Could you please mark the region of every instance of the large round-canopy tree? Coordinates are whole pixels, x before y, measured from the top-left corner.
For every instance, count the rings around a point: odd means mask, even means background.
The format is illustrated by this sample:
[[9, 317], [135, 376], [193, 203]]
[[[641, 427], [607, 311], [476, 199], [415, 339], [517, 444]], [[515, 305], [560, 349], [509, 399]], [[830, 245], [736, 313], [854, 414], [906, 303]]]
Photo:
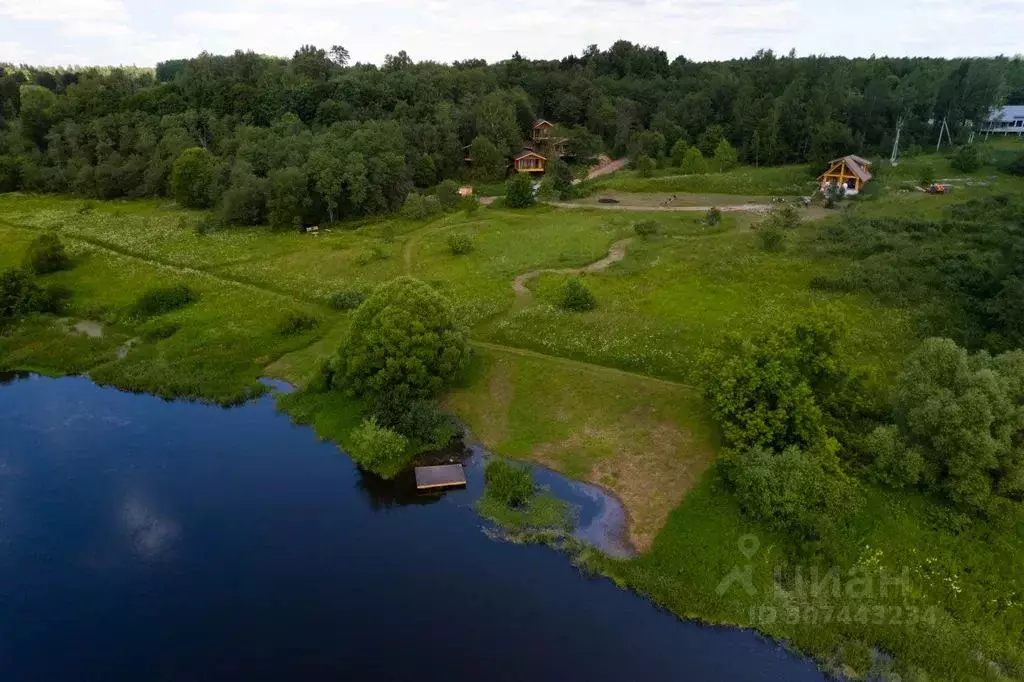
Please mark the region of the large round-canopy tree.
[[371, 398], [387, 395], [406, 400], [429, 398], [437, 394], [458, 372], [466, 363], [470, 350], [464, 331], [457, 325], [450, 305], [444, 297], [425, 283], [410, 277], [400, 277], [381, 286], [357, 308], [347, 342], [340, 349], [336, 380], [342, 388], [355, 395]]

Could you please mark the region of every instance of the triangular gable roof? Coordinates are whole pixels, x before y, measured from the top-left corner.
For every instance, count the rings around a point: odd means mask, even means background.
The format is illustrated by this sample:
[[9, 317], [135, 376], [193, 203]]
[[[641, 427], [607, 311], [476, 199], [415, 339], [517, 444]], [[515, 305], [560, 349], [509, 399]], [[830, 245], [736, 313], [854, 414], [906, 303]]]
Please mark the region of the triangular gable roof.
[[861, 165], [866, 167], [872, 165], [872, 162], [862, 157], [855, 155], [852, 154], [841, 157], [829, 161], [829, 165], [834, 164], [844, 160], [851, 160]]
[[849, 155], [831, 161], [829, 169], [818, 178], [825, 176], [836, 164], [841, 163], [845, 164], [846, 168], [863, 182], [867, 182], [872, 178], [872, 174], [867, 170], [867, 166], [871, 166], [870, 162], [856, 155]]
[[531, 150], [525, 149], [518, 155], [514, 156], [514, 160], [520, 160], [527, 157], [532, 156], [546, 161], [546, 157], [543, 156]]
[[539, 119], [534, 122], [533, 128], [536, 129], [542, 125], [546, 125], [552, 127], [555, 125], [547, 120]]

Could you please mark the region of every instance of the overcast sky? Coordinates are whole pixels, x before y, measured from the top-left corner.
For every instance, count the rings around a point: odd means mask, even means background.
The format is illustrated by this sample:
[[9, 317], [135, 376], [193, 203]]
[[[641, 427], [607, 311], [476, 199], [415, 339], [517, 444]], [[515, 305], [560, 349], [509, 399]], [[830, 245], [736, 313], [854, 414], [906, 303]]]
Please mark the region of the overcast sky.
[[193, 56], [204, 50], [227, 54], [238, 48], [289, 57], [299, 45], [310, 43], [326, 48], [338, 43], [348, 48], [354, 61], [381, 63], [385, 55], [405, 49], [414, 60], [450, 61], [475, 57], [495, 61], [507, 58], [517, 49], [528, 58], [554, 58], [580, 53], [590, 43], [605, 48], [619, 38], [663, 48], [671, 59], [681, 54], [695, 61], [749, 56], [762, 47], [784, 53], [795, 47], [798, 54], [973, 56], [1024, 53], [1024, 0], [860, 0], [842, 3], [813, 0], [555, 0], [549, 3], [500, 0], [71, 0], [0, 0], [0, 61], [46, 65], [131, 64], [150, 66], [161, 60]]

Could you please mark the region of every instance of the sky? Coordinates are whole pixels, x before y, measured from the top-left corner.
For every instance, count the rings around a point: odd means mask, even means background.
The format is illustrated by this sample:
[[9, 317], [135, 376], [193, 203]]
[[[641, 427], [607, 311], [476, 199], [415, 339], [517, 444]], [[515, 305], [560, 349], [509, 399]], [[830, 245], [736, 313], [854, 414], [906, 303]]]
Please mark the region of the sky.
[[551, 59], [580, 53], [591, 43], [604, 49], [619, 39], [661, 47], [672, 59], [680, 55], [698, 61], [745, 57], [765, 47], [781, 53], [845, 55], [986, 56], [1024, 53], [1024, 0], [859, 0], [842, 3], [817, 0], [555, 0], [549, 3], [495, 0], [171, 0], [0, 0], [0, 61], [38, 65], [155, 65], [158, 61], [194, 56], [202, 51], [224, 54], [239, 49], [289, 57], [303, 43], [325, 48], [340, 43], [350, 51], [353, 61], [382, 63], [385, 56], [404, 49], [415, 61], [449, 62], [473, 57], [499, 62], [518, 50], [526, 58]]

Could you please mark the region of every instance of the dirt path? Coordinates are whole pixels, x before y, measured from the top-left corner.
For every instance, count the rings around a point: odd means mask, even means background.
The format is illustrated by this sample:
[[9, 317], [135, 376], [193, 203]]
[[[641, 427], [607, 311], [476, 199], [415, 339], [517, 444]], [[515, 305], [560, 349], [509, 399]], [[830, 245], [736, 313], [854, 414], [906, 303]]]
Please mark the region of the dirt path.
[[[607, 157], [602, 157], [608, 161], [601, 163], [597, 166], [590, 169], [585, 180], [591, 180], [602, 176], [611, 174], [618, 171], [628, 164], [628, 158], [623, 158], [616, 160], [612, 160]], [[578, 179], [573, 181], [573, 184], [578, 184], [583, 181]]]
[[528, 301], [532, 294], [526, 285], [530, 281], [545, 273], [554, 274], [568, 274], [572, 275], [587, 274], [603, 271], [611, 265], [622, 260], [626, 254], [626, 247], [632, 239], [623, 239], [613, 244], [604, 258], [585, 266], [578, 268], [552, 269], [538, 269], [517, 276], [513, 282], [512, 287], [519, 301]]
[[554, 356], [527, 349], [471, 339], [470, 344], [475, 347], [505, 354], [548, 361], [581, 371], [593, 372], [610, 376], [617, 376], [633, 378], [664, 386], [697, 390], [694, 386], [668, 379], [657, 378], [649, 375], [626, 371], [603, 365], [597, 365], [560, 356]]
[[[636, 206], [621, 204], [581, 204], [566, 202], [548, 202], [548, 205], [561, 208], [576, 209], [590, 209], [639, 212], [706, 212], [713, 206], [688, 206], [668, 207], [660, 206], [656, 207]], [[733, 212], [737, 213], [750, 212], [759, 213], [771, 211], [772, 206], [767, 204], [745, 204], [730, 206], [716, 206], [723, 213]]]

